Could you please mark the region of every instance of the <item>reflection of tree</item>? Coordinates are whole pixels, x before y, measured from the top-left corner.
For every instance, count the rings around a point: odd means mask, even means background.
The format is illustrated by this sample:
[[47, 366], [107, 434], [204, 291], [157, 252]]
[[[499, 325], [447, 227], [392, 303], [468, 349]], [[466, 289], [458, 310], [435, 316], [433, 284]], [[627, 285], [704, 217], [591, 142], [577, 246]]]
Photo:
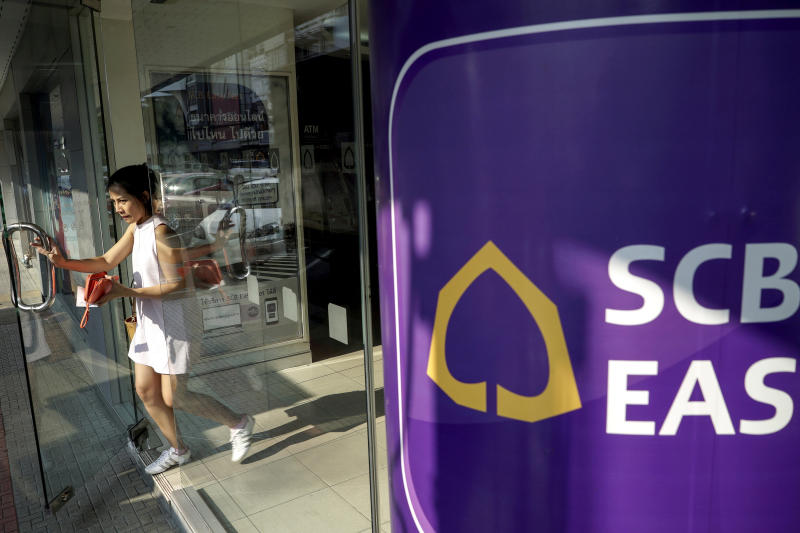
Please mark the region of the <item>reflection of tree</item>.
[[154, 112], [156, 120], [156, 129], [157, 139], [159, 143], [170, 142], [177, 143], [186, 140], [186, 126], [184, 114], [175, 97], [161, 97], [155, 98], [154, 108]]
[[174, 111], [174, 122], [175, 130], [178, 131], [181, 137], [186, 137], [186, 121], [184, 113], [181, 106], [176, 105]]

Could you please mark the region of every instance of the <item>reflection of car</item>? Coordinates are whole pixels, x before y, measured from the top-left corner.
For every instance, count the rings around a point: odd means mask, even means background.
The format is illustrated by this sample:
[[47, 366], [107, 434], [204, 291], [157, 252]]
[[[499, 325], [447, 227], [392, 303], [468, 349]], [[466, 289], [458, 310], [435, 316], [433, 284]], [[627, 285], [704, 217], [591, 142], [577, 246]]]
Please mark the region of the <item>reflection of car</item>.
[[244, 182], [257, 179], [275, 177], [279, 174], [279, 163], [277, 150], [270, 152], [270, 159], [260, 160], [235, 160], [231, 162], [231, 168], [227, 171], [234, 181], [238, 179]]
[[217, 210], [222, 205], [228, 206], [233, 198], [233, 190], [232, 183], [225, 175], [213, 173], [177, 173], [162, 175], [162, 192], [164, 215], [173, 230], [179, 233], [184, 233], [192, 230], [201, 220]]

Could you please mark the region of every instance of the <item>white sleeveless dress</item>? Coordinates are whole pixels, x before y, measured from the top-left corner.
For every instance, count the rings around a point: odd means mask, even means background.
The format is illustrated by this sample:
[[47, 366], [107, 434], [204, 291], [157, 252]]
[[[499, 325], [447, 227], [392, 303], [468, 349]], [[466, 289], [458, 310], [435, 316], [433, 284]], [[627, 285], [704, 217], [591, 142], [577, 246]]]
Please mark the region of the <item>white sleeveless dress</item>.
[[[135, 362], [152, 367], [158, 374], [184, 374], [188, 372], [190, 343], [187, 335], [182, 303], [182, 299], [136, 298], [137, 325], [136, 330], [129, 348], [129, 358]], [[166, 224], [166, 220], [158, 216], [154, 216], [141, 224], [138, 224], [134, 232], [134, 242], [132, 254], [133, 286], [139, 288], [159, 285], [164, 279], [158, 260], [156, 244], [155, 228], [162, 224]]]

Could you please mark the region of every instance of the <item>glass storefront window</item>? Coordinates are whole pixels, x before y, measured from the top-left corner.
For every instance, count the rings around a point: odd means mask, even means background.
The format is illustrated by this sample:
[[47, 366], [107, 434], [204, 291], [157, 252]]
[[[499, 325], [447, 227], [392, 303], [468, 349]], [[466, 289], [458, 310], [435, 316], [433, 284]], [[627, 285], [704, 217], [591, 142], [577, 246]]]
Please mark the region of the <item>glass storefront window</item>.
[[32, 4], [0, 84], [0, 126], [5, 148], [0, 154], [0, 182], [3, 204], [3, 235], [10, 273], [12, 298], [16, 300], [34, 433], [29, 437], [36, 444], [45, 501], [54, 513], [89, 482], [126, 446], [125, 426], [136, 420], [132, 381], [121, 324], [112, 318], [117, 311], [109, 307], [92, 311], [88, 328], [78, 327], [86, 308], [76, 305], [76, 290], [85, 284], [85, 274], [54, 267], [30, 245], [35, 238], [51, 242], [68, 258], [96, 257], [108, 249], [112, 217], [103, 208], [103, 184], [107, 158], [92, 12], [87, 8], [70, 4]]
[[[147, 72], [152, 85], [151, 92], [144, 96], [154, 142], [151, 148], [151, 167], [159, 172], [163, 215], [182, 247], [213, 244], [216, 231], [223, 219], [229, 220], [235, 235], [222, 247], [209, 256], [224, 268], [227, 277], [225, 290], [196, 295], [202, 313], [203, 355], [230, 353], [231, 349], [246, 350], [304, 338], [300, 289], [302, 282], [297, 256], [295, 181], [290, 117], [289, 80], [286, 73], [257, 73], [209, 69], [169, 72], [154, 69]], [[266, 329], [254, 318], [261, 315], [260, 307], [264, 307]], [[243, 319], [238, 316], [241, 302], [248, 302]]]
[[[369, 447], [362, 312], [361, 231], [370, 231], [359, 218], [359, 172], [366, 172], [356, 155], [364, 149], [355, 127], [354, 92], [365, 97], [353, 84], [349, 5], [325, 1], [295, 9], [248, 1], [157, 4], [133, 0], [132, 13], [147, 164], [158, 174], [152, 190], [159, 203], [156, 224], [165, 224], [170, 251], [159, 253], [164, 288], [170, 286], [169, 272], [186, 285], [162, 300], [163, 331], [173, 362], [170, 369], [179, 445], [191, 449], [191, 461], [164, 476], [174, 489], [196, 493], [198, 505], [207, 506], [224, 528], [364, 531], [379, 517], [388, 529], [388, 508], [373, 516], [373, 495], [379, 492], [375, 480], [387, 487], [386, 440], [379, 437], [374, 453]], [[247, 421], [253, 418], [251, 447], [245, 459], [233, 463], [230, 427]], [[380, 434], [383, 402], [380, 386], [376, 395]], [[380, 372], [380, 350], [375, 350], [374, 365]]]

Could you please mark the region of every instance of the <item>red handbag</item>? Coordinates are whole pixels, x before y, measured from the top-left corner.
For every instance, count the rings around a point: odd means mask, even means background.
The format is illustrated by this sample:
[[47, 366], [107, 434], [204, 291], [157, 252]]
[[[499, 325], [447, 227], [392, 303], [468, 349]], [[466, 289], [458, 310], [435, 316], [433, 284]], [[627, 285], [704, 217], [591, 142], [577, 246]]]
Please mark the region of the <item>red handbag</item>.
[[[96, 302], [110, 291], [112, 287], [112, 281], [106, 277], [107, 272], [100, 272], [89, 275], [87, 278], [84, 294], [86, 305], [85, 311], [80, 324], [80, 328], [84, 328], [88, 321], [90, 305]], [[117, 280], [119, 276], [114, 276], [113, 279]]]
[[178, 269], [180, 274], [185, 277], [189, 273], [193, 274], [194, 279], [204, 284], [214, 286], [222, 283], [222, 274], [218, 262], [213, 259], [201, 259], [203, 260], [185, 261], [182, 266]]

